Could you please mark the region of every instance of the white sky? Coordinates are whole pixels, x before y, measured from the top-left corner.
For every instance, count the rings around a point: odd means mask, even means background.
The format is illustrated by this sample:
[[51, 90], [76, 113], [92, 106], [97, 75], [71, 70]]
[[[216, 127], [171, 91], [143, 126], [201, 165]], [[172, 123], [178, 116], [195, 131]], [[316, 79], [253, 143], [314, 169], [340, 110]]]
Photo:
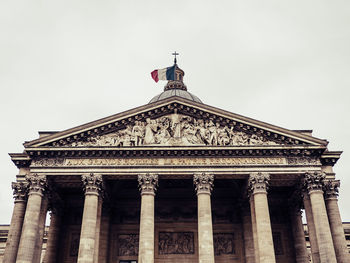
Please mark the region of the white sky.
[[0, 152], [1, 181], [0, 190], [0, 224], [9, 224], [12, 212], [13, 202], [10, 184], [14, 180], [18, 170], [12, 163], [7, 153], [23, 151], [22, 142], [37, 138], [37, 130], [63, 130], [145, 104], [155, 95], [163, 91], [164, 81], [156, 84], [149, 75], [153, 69], [171, 66], [173, 60], [171, 54], [175, 50], [179, 52], [178, 64], [186, 72], [185, 81], [189, 91], [201, 98], [204, 103], [286, 128], [293, 129], [313, 129], [316, 137], [329, 139], [329, 150], [344, 150], [343, 154], [335, 168], [337, 178], [341, 180], [340, 203], [343, 221], [350, 221], [350, 209], [346, 202], [350, 200], [350, 142], [349, 138], [350, 120], [349, 86], [350, 82], [350, 1], [297, 0], [293, 1], [233, 1], [176, 0], [138, 1], [133, 0], [115, 1], [62, 1], [20, 1], [1, 0], [0, 5], [0, 110], [1, 117]]

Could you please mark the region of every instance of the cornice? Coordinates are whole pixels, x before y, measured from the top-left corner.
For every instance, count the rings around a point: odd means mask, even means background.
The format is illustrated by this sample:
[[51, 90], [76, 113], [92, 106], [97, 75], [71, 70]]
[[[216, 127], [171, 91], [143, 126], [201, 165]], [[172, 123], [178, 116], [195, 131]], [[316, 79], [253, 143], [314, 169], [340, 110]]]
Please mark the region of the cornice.
[[67, 157], [139, 157], [160, 156], [164, 157], [183, 156], [210, 156], [214, 157], [223, 156], [262, 156], [279, 156], [312, 157], [320, 157], [326, 149], [326, 146], [295, 145], [291, 145], [289, 146], [242, 146], [238, 147], [228, 146], [212, 146], [208, 147], [202, 146], [193, 146], [183, 147], [175, 146], [167, 147], [163, 146], [155, 147], [125, 147], [121, 148], [115, 147], [84, 147], [86, 148], [74, 147], [70, 148], [64, 147], [39, 147], [27, 148], [26, 152], [30, 158], [44, 158]]
[[29, 167], [31, 163], [31, 160], [30, 156], [26, 153], [9, 153], [10, 156], [12, 161], [18, 168]]
[[78, 139], [99, 134], [105, 134], [125, 128], [129, 124], [133, 123], [138, 120], [144, 120], [150, 117], [154, 118], [172, 113], [176, 107], [179, 113], [184, 114], [198, 118], [208, 118], [224, 124], [228, 124], [237, 130], [252, 134], [254, 133], [262, 135], [275, 141], [281, 142], [281, 144], [302, 144], [321, 145], [326, 146], [329, 142], [302, 133], [286, 129], [236, 114], [220, 109], [204, 104], [199, 103], [175, 96], [164, 100], [142, 106], [126, 111], [98, 120], [63, 131], [52, 134], [29, 142], [25, 142], [24, 145], [26, 148], [33, 147], [40, 147], [44, 145], [67, 144]]
[[325, 151], [321, 156], [321, 161], [322, 165], [330, 166], [334, 166], [340, 158], [342, 151]]

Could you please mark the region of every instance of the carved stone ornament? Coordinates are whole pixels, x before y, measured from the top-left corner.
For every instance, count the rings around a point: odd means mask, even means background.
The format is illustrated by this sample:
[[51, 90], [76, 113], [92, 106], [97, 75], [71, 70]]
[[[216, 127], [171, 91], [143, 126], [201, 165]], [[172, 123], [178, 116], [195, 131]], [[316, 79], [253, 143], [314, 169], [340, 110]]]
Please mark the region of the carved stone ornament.
[[269, 185], [270, 175], [267, 173], [263, 173], [259, 172], [257, 173], [251, 173], [249, 178], [248, 185], [248, 194], [249, 196], [257, 193], [266, 193], [268, 189]]
[[312, 173], [310, 172], [305, 173], [304, 178], [304, 187], [308, 192], [309, 193], [312, 191], [323, 191], [325, 177], [326, 177], [325, 173], [324, 173], [320, 171], [316, 171]]
[[214, 176], [213, 174], [205, 173], [197, 173], [195, 174], [194, 175], [193, 180], [197, 194], [205, 193], [207, 194], [211, 194], [212, 189], [213, 191], [214, 181]]
[[85, 194], [99, 194], [102, 192], [103, 188], [103, 182], [102, 175], [98, 174], [91, 173], [89, 174], [83, 174], [82, 176], [82, 180], [84, 188]]
[[326, 182], [324, 187], [325, 193], [326, 200], [327, 199], [337, 199], [339, 191], [340, 183], [340, 181], [338, 180], [330, 180]]
[[194, 233], [192, 232], [159, 232], [159, 238], [158, 251], [159, 255], [180, 254], [194, 254]]
[[233, 128], [210, 119], [208, 120], [199, 119], [176, 113], [174, 113], [154, 119], [148, 118], [144, 121], [135, 121], [132, 125], [128, 125], [123, 129], [112, 133], [101, 135], [97, 135], [62, 145], [67, 147], [86, 146], [109, 146], [120, 147], [137, 146], [152, 145], [175, 146], [201, 145], [224, 146], [259, 145], [277, 145], [277, 143], [266, 138], [258, 134], [251, 134], [236, 130]]
[[44, 194], [47, 188], [47, 180], [45, 175], [32, 174], [28, 174], [27, 176], [26, 174], [26, 179], [28, 182], [29, 186], [29, 190], [28, 194], [34, 194], [34, 193], [42, 195]]
[[15, 202], [24, 201], [25, 201], [27, 197], [28, 183], [24, 182], [12, 182], [13, 196], [15, 200]]
[[156, 174], [139, 174], [138, 177], [138, 181], [139, 189], [141, 193], [141, 195], [146, 194], [150, 194], [154, 195], [156, 190], [157, 190], [158, 184], [158, 175]]

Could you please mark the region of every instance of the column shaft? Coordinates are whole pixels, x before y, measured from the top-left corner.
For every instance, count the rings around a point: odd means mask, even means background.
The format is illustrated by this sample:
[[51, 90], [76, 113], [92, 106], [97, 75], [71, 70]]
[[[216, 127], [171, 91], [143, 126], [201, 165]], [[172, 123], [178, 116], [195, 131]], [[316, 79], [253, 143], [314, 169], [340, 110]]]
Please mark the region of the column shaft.
[[256, 235], [259, 258], [258, 263], [276, 263], [275, 257], [274, 248], [271, 225], [269, 211], [267, 196], [267, 191], [270, 178], [269, 174], [265, 173], [251, 173], [249, 179], [249, 184], [248, 188], [250, 196], [253, 200], [254, 213], [252, 213], [252, 217], [255, 216], [252, 220], [252, 224], [256, 223]]
[[27, 180], [29, 181], [29, 191], [27, 205], [23, 225], [22, 233], [20, 241], [18, 253], [16, 263], [33, 263], [33, 257], [34, 257], [36, 241], [38, 237], [38, 229], [41, 207], [42, 199], [44, 190], [46, 183], [46, 176], [31, 175], [33, 176], [27, 176]]
[[141, 195], [141, 213], [140, 220], [139, 249], [139, 253], [138, 258], [139, 262], [148, 263], [154, 263], [154, 195]]
[[338, 188], [340, 185], [340, 181], [328, 181], [325, 188], [326, 190], [326, 206], [329, 222], [333, 240], [336, 257], [338, 263], [343, 263], [350, 262], [350, 255], [348, 251], [343, 227], [338, 205], [338, 198], [337, 200], [338, 192]]
[[309, 193], [312, 209], [315, 226], [320, 255], [321, 263], [336, 263], [336, 258], [331, 234], [326, 209], [323, 195], [323, 191], [319, 190], [314, 190]]
[[138, 262], [143, 263], [154, 263], [154, 203], [156, 187], [158, 186], [158, 175], [154, 174], [139, 174], [138, 177], [139, 189], [141, 193], [141, 203], [140, 220], [139, 243], [139, 247]]
[[33, 263], [39, 263], [41, 262], [42, 248], [44, 235], [45, 229], [45, 225], [47, 213], [48, 204], [48, 200], [45, 196], [42, 201], [40, 215], [39, 219], [38, 232], [37, 238], [35, 246], [35, 252], [33, 258]]
[[308, 254], [306, 245], [304, 229], [301, 216], [301, 211], [296, 211], [295, 209], [291, 209], [290, 213], [290, 217], [293, 236], [294, 242], [294, 246], [296, 257], [296, 263], [301, 263], [308, 262]]
[[315, 263], [319, 263], [320, 261], [320, 257], [317, 239], [315, 227], [315, 225], [312, 212], [310, 199], [307, 193], [305, 193], [303, 199], [306, 217], [310, 243], [311, 249], [312, 262]]
[[57, 261], [58, 243], [59, 241], [61, 221], [62, 220], [61, 215], [60, 213], [56, 211], [52, 211], [51, 214], [50, 226], [49, 229], [47, 242], [46, 251], [44, 258], [44, 263], [56, 263]]
[[78, 263], [94, 263], [95, 244], [97, 221], [98, 212], [99, 194], [101, 190], [102, 182], [102, 175], [87, 174], [82, 176], [82, 178], [85, 188], [85, 197], [83, 214], [81, 231], [79, 247], [78, 258]]
[[212, 223], [211, 196], [211, 192], [213, 188], [214, 176], [211, 174], [203, 173], [195, 174], [193, 178], [196, 189], [197, 194], [198, 218], [198, 245], [199, 263], [215, 263], [214, 254], [213, 229]]
[[270, 263], [275, 262], [275, 258], [273, 241], [272, 234], [270, 219], [269, 211], [268, 207], [267, 194], [261, 193], [255, 193], [254, 198], [255, 211], [256, 221], [257, 233], [258, 243], [260, 263]]
[[4, 254], [3, 262], [14, 263], [16, 260], [18, 249], [19, 244], [21, 236], [22, 227], [24, 219], [26, 207], [26, 196], [25, 192], [27, 186], [22, 183], [12, 183], [12, 187], [14, 191], [15, 202], [9, 231]]
[[211, 208], [211, 200], [209, 194], [202, 193], [197, 195], [198, 207], [198, 232], [199, 254], [199, 263], [210, 263], [214, 262], [214, 256], [213, 233], [212, 225]]

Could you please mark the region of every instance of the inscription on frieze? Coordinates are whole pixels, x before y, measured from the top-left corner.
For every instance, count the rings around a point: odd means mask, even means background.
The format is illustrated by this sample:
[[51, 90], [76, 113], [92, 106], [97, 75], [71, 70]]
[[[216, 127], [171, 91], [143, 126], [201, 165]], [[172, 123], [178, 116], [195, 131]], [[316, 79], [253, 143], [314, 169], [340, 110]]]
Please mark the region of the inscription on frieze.
[[138, 255], [139, 239], [139, 235], [137, 234], [121, 234], [119, 235], [118, 236], [118, 255], [121, 256], [136, 256]]
[[215, 255], [219, 256], [220, 255], [235, 254], [234, 238], [234, 234], [232, 233], [214, 233], [213, 237], [214, 241], [214, 249]]
[[31, 167], [48, 167], [69, 166], [67, 167], [76, 166], [230, 166], [259, 165], [287, 165], [288, 163], [286, 158], [282, 157], [254, 157], [250, 158], [246, 157], [231, 157], [210, 158], [212, 157], [204, 158], [184, 158], [180, 157], [178, 158], [78, 158], [80, 159], [67, 158], [60, 162], [53, 162], [49, 159], [45, 159], [34, 160], [31, 165]]
[[75, 158], [64, 158], [54, 159], [44, 158], [33, 160], [30, 167], [52, 167], [69, 166], [67, 167], [76, 166], [230, 166], [259, 165], [320, 165], [320, 161], [316, 158], [296, 157], [284, 158], [286, 157], [223, 157], [217, 158], [213, 157], [203, 158], [183, 158], [181, 157], [177, 158], [171, 157], [173, 158]]
[[192, 232], [159, 232], [159, 240], [158, 251], [159, 255], [178, 254], [194, 254], [194, 233]]

